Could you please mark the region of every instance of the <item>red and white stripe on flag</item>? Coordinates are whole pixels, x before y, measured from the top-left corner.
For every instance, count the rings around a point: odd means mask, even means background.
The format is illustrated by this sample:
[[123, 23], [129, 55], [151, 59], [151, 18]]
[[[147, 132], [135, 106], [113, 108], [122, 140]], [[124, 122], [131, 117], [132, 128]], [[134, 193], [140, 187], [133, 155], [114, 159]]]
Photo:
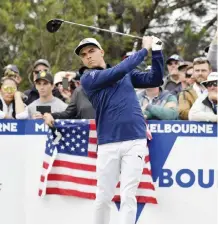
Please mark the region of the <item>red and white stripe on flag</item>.
[[[96, 161], [97, 155], [96, 151], [97, 145], [97, 137], [95, 121], [94, 120], [90, 120], [89, 142], [88, 147], [88, 157], [71, 155], [67, 155], [59, 153], [53, 154], [53, 156], [45, 155], [43, 163], [43, 168], [40, 183], [39, 195], [43, 196], [47, 194], [53, 194], [62, 195], [73, 196], [90, 199], [95, 199], [96, 187], [97, 182], [96, 177]], [[142, 203], [149, 203], [158, 204], [155, 195], [155, 188], [152, 180], [150, 163], [149, 154], [145, 158], [145, 162], [140, 184], [139, 183], [138, 189], [136, 194], [137, 202]], [[113, 199], [113, 201], [120, 201], [119, 188], [120, 184], [118, 182], [116, 189], [116, 194]]]

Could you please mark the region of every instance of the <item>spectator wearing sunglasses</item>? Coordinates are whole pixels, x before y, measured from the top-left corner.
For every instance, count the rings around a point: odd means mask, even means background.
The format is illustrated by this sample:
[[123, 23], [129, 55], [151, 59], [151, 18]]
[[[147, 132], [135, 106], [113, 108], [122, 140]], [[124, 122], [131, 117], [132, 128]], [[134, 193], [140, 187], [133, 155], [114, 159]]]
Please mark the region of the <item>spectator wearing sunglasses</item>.
[[208, 77], [207, 80], [202, 82], [202, 85], [204, 85], [208, 92], [206, 97], [201, 96], [196, 100], [191, 109], [189, 113], [189, 120], [196, 121], [216, 122], [218, 121], [217, 108], [217, 104], [218, 98], [217, 93], [218, 95], [218, 86], [217, 88], [218, 80], [218, 72], [211, 72]]
[[17, 89], [17, 83], [13, 78], [9, 77], [3, 77], [1, 83], [1, 88], [0, 93], [1, 91], [0, 100], [0, 119], [27, 119], [28, 117], [28, 112], [26, 107], [22, 100], [22, 94]]
[[183, 62], [179, 62], [178, 70], [179, 78], [179, 82], [177, 86], [171, 91], [171, 94], [176, 95], [174, 96], [178, 97], [180, 92], [189, 86], [187, 82], [186, 75], [186, 71], [187, 67], [191, 65], [193, 63], [186, 61], [181, 61]]
[[[49, 72], [51, 68], [51, 67], [48, 61], [44, 59], [40, 59], [36, 61], [33, 66], [33, 70], [29, 77], [29, 81], [32, 85], [32, 87], [24, 92], [24, 93], [27, 97], [27, 99], [25, 102], [26, 105], [28, 105], [32, 103], [34, 101], [38, 99], [39, 99], [39, 95], [38, 91], [35, 86], [34, 82], [37, 77], [39, 73], [44, 72], [42, 71]], [[64, 101], [64, 99], [62, 95], [60, 93], [56, 87], [52, 90], [54, 96]]]
[[198, 57], [193, 60], [193, 73], [192, 75], [195, 80], [194, 84], [190, 87], [183, 90], [179, 95], [179, 113], [180, 119], [184, 120], [188, 120], [188, 115], [191, 108], [195, 101], [199, 96], [207, 94], [207, 90], [201, 83], [206, 80], [211, 71], [211, 66], [209, 61], [204, 57]]
[[187, 87], [192, 86], [195, 82], [195, 80], [193, 76], [192, 77], [193, 73], [193, 64], [189, 65], [186, 69], [185, 73], [185, 77], [187, 85]]

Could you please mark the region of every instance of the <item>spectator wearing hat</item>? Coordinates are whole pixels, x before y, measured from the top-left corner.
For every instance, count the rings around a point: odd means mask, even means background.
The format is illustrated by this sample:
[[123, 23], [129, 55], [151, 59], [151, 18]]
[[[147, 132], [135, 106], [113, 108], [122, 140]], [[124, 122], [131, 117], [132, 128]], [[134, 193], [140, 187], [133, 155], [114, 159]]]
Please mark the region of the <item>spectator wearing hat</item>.
[[37, 77], [40, 72], [45, 71], [45, 72], [50, 71], [51, 67], [49, 62], [47, 60], [43, 59], [38, 59], [40, 60], [35, 61], [33, 65], [32, 78], [32, 80], [30, 80], [31, 82], [36, 80]]
[[217, 72], [217, 56], [218, 40], [218, 32], [217, 30], [215, 36], [210, 45], [208, 49], [207, 59], [210, 61], [212, 69], [212, 71]]
[[[39, 98], [39, 94], [35, 86], [35, 84], [34, 82], [37, 76], [40, 72], [45, 71], [45, 72], [50, 71], [51, 67], [48, 61], [44, 59], [40, 59], [36, 61], [35, 62], [33, 65], [33, 70], [29, 77], [29, 80], [31, 84], [33, 84], [31, 88], [23, 92], [27, 96], [27, 100], [25, 102], [26, 105], [28, 105], [32, 103], [34, 101]], [[53, 94], [56, 98], [57, 97], [63, 101], [64, 101], [64, 99], [62, 95], [60, 93], [57, 88], [54, 88], [53, 90]]]
[[83, 67], [76, 73], [76, 77], [73, 79], [77, 86], [72, 95], [71, 101], [70, 102], [66, 110], [62, 112], [58, 112], [49, 114], [49, 113], [44, 114], [44, 118], [47, 124], [48, 123], [53, 123], [55, 118], [56, 119], [95, 119], [95, 111], [87, 96], [84, 91], [82, 87], [79, 83], [80, 78], [87, 68]]
[[39, 99], [38, 99], [34, 101], [28, 106], [29, 118], [36, 119], [40, 119], [43, 117], [43, 113], [38, 110], [36, 106], [50, 106], [50, 112], [59, 112], [63, 111], [67, 108], [67, 104], [62, 101], [56, 97], [53, 96], [52, 91], [54, 87], [53, 81], [53, 77], [50, 72], [42, 71], [43, 72], [39, 72], [35, 78], [35, 86], [39, 94]]
[[179, 82], [177, 86], [171, 91], [172, 94], [178, 97], [180, 92], [189, 86], [187, 82], [186, 75], [186, 68], [193, 63], [186, 61], [182, 61], [180, 62], [179, 63], [178, 70], [179, 78]]
[[164, 80], [163, 89], [165, 90], [169, 90], [171, 93], [176, 87], [180, 86], [179, 72], [178, 71], [179, 62], [183, 61], [183, 60], [179, 55], [175, 54], [171, 56], [166, 60], [166, 61], [168, 72], [169, 73], [165, 79]]
[[188, 115], [189, 111], [197, 98], [202, 95], [205, 95], [207, 92], [207, 90], [201, 83], [206, 80], [211, 71], [211, 66], [209, 61], [204, 57], [198, 57], [193, 60], [193, 76], [195, 80], [195, 82], [192, 86], [185, 89], [179, 94], [179, 114], [180, 118], [184, 120], [188, 120]]
[[202, 85], [204, 85], [208, 92], [206, 96], [207, 97], [203, 96], [198, 97], [189, 112], [189, 120], [194, 121], [199, 121], [214, 122], [218, 122], [217, 107], [218, 107], [217, 102], [218, 104], [218, 86], [217, 88], [218, 80], [218, 72], [211, 72], [206, 80], [202, 82]]
[[22, 99], [22, 95], [17, 89], [17, 82], [11, 77], [5, 76], [7, 77], [2, 78], [1, 82], [0, 97], [0, 119], [27, 119], [28, 117], [28, 112], [26, 107]]
[[12, 64], [10, 64], [5, 67], [4, 68], [4, 77], [10, 77], [14, 79], [18, 85], [21, 83], [22, 79], [22, 76], [21, 78], [19, 70], [17, 66]]
[[[69, 104], [74, 90], [75, 90], [76, 86], [76, 85], [73, 79], [76, 77], [76, 72], [64, 71], [59, 71], [59, 72], [55, 74], [54, 79], [54, 84], [57, 88], [61, 95], [63, 96], [65, 103]], [[65, 77], [67, 82], [66, 81], [63, 85], [63, 79], [65, 79]]]

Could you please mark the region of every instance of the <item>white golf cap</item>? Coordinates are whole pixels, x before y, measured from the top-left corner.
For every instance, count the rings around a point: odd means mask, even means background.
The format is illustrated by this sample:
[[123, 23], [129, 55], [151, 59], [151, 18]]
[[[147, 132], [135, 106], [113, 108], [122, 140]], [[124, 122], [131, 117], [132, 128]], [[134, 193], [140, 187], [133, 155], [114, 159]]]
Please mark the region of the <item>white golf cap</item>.
[[218, 72], [211, 72], [208, 76], [207, 78], [208, 79], [200, 83], [204, 85], [208, 83], [209, 82], [214, 81], [218, 81]]
[[82, 48], [89, 45], [93, 45], [97, 47], [102, 50], [103, 50], [100, 44], [96, 39], [92, 38], [86, 38], [82, 40], [76, 48], [75, 51], [75, 52], [79, 57], [79, 53]]

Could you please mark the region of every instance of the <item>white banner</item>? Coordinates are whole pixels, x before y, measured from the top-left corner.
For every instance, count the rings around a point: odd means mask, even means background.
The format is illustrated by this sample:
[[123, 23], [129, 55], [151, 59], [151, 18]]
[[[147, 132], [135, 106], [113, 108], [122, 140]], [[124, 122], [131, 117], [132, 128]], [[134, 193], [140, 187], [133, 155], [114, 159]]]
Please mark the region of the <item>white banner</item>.
[[[218, 222], [217, 217], [217, 202], [218, 198], [217, 179], [217, 139], [216, 135], [207, 134], [193, 135], [193, 133], [184, 135], [170, 133], [169, 136], [157, 130], [153, 132], [153, 138], [150, 150], [151, 161], [153, 160], [154, 175], [158, 204], [146, 204], [137, 212], [138, 224], [213, 224]], [[0, 156], [0, 224], [21, 223], [46, 224], [55, 223], [78, 224], [92, 223], [93, 205], [93, 200], [89, 200], [80, 198], [54, 195], [46, 195], [43, 199], [38, 196], [39, 184], [45, 147], [46, 135], [37, 133], [40, 131], [39, 126], [35, 124], [38, 130], [31, 132], [27, 135], [12, 135], [9, 133], [5, 135], [0, 134], [1, 145]], [[111, 223], [119, 223], [119, 214], [116, 205], [112, 203]]]

